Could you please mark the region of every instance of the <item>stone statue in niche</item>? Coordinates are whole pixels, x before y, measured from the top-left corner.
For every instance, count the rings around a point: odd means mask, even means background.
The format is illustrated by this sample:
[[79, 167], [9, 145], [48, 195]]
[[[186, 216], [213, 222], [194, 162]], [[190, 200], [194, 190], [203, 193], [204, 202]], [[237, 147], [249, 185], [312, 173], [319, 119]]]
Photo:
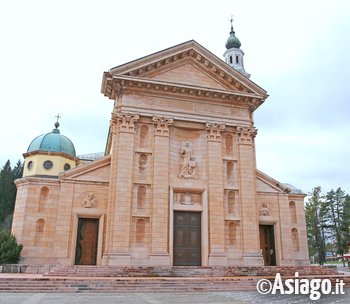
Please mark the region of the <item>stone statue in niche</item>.
[[92, 208], [96, 207], [97, 202], [94, 194], [91, 193], [87, 195], [83, 202], [83, 207], [88, 208]]
[[192, 198], [190, 194], [189, 193], [185, 193], [187, 194], [184, 194], [180, 202], [183, 205], [192, 205], [195, 203], [192, 200]]
[[260, 212], [259, 212], [261, 216], [270, 216], [270, 209], [267, 203], [263, 203], [260, 209]]
[[197, 164], [195, 160], [191, 142], [187, 141], [187, 142], [183, 144], [180, 151], [182, 159], [182, 163], [178, 177], [187, 179], [192, 178], [198, 178], [197, 169]]

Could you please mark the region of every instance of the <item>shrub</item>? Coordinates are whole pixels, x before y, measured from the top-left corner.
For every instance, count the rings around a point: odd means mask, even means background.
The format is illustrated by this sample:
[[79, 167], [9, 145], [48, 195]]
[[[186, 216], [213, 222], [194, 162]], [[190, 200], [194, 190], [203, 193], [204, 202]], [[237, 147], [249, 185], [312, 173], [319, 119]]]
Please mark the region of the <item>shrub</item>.
[[0, 230], [0, 264], [14, 264], [18, 263], [23, 246], [22, 244], [18, 244], [16, 239], [14, 235], [13, 235], [9, 232], [4, 230]]

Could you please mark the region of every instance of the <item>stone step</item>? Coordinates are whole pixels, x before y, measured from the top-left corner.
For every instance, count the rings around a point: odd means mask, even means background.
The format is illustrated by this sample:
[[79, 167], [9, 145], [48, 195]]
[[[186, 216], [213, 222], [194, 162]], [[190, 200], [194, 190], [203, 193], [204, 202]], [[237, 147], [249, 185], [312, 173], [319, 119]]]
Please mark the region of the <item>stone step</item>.
[[[185, 277], [180, 278], [160, 277], [145, 278], [137, 277], [126, 277], [122, 278], [110, 277], [63, 277], [43, 276], [37, 275], [37, 277], [12, 274], [11, 277], [0, 276], [0, 291], [15, 292], [23, 292], [111, 292], [116, 291], [120, 292], [127, 291], [136, 291], [149, 292], [158, 291], [166, 292], [189, 291], [225, 291], [248, 290], [256, 290], [256, 284], [262, 277], [195, 277], [191, 278]], [[338, 279], [343, 279], [348, 287], [350, 284], [350, 276], [335, 275], [331, 276], [307, 276], [307, 278], [328, 278], [334, 283]], [[263, 277], [272, 280], [274, 277]]]
[[0, 291], [15, 292], [19, 290], [24, 291], [38, 292], [57, 291], [111, 291], [170, 291], [198, 291], [202, 290], [219, 291], [242, 290], [254, 290], [257, 279], [246, 278], [242, 280], [241, 278], [205, 279], [192, 279], [180, 278], [176, 279], [162, 278], [143, 279], [139, 278], [129, 278], [111, 279], [105, 278], [101, 279], [71, 278], [63, 279], [52, 277], [48, 279], [36, 278], [0, 278]]
[[101, 276], [110, 277], [145, 277], [178, 277], [219, 276], [223, 277], [230, 276], [273, 276], [277, 273], [279, 273], [283, 276], [290, 275], [294, 275], [295, 272], [299, 272], [300, 275], [335, 275], [339, 273], [336, 268], [313, 266], [287, 266], [279, 267], [275, 266], [267, 267], [201, 267], [183, 267], [179, 266], [171, 267], [140, 267], [100, 266], [81, 266], [74, 265], [68, 266], [56, 267], [50, 270], [51, 271], [45, 274], [48, 276], [88, 276], [97, 277]]

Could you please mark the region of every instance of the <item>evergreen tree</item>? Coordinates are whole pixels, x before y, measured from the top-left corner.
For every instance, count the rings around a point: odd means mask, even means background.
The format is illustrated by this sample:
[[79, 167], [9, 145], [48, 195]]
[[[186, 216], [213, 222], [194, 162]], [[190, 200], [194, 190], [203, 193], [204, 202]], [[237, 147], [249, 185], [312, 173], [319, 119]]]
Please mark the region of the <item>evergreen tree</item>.
[[315, 187], [309, 195], [310, 196], [305, 206], [305, 213], [307, 229], [308, 242], [309, 248], [309, 252], [312, 256], [316, 255], [320, 265], [323, 265], [325, 261], [326, 251], [326, 230], [327, 226], [326, 221], [326, 214], [327, 214], [325, 206], [322, 200], [321, 187]]
[[350, 196], [348, 195], [346, 195], [344, 203], [343, 212], [343, 220], [341, 226], [341, 232], [343, 236], [342, 243], [341, 245], [343, 249], [343, 252], [348, 252], [349, 245], [350, 241]]
[[13, 235], [9, 232], [4, 230], [0, 230], [0, 264], [13, 264], [18, 263], [23, 246], [22, 244], [18, 244], [16, 239], [14, 235]]
[[12, 219], [17, 191], [16, 186], [14, 183], [14, 180], [21, 177], [23, 173], [23, 164], [19, 160], [13, 170], [11, 167], [10, 161], [8, 160], [3, 167], [0, 172], [0, 228], [10, 230], [12, 223]]
[[[338, 254], [343, 256], [344, 252], [347, 252], [347, 249], [345, 245], [348, 235], [344, 234], [348, 231], [349, 220], [348, 222], [347, 217], [344, 212], [346, 199], [345, 192], [339, 187], [335, 192], [333, 189], [326, 194], [326, 203], [328, 214], [328, 218], [330, 235], [334, 243]], [[343, 263], [345, 266], [345, 262], [343, 258]]]

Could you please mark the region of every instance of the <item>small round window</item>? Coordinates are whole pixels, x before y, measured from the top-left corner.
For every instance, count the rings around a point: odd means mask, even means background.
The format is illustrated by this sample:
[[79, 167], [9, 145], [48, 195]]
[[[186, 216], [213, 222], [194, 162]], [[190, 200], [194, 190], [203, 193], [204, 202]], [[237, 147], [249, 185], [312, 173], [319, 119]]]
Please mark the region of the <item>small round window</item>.
[[69, 170], [71, 168], [70, 164], [66, 163], [64, 166], [64, 170]]
[[50, 169], [54, 166], [53, 165], [52, 161], [48, 160], [43, 163], [43, 167], [46, 169]]
[[32, 169], [33, 165], [33, 161], [29, 161], [27, 165], [27, 167], [30, 171]]

